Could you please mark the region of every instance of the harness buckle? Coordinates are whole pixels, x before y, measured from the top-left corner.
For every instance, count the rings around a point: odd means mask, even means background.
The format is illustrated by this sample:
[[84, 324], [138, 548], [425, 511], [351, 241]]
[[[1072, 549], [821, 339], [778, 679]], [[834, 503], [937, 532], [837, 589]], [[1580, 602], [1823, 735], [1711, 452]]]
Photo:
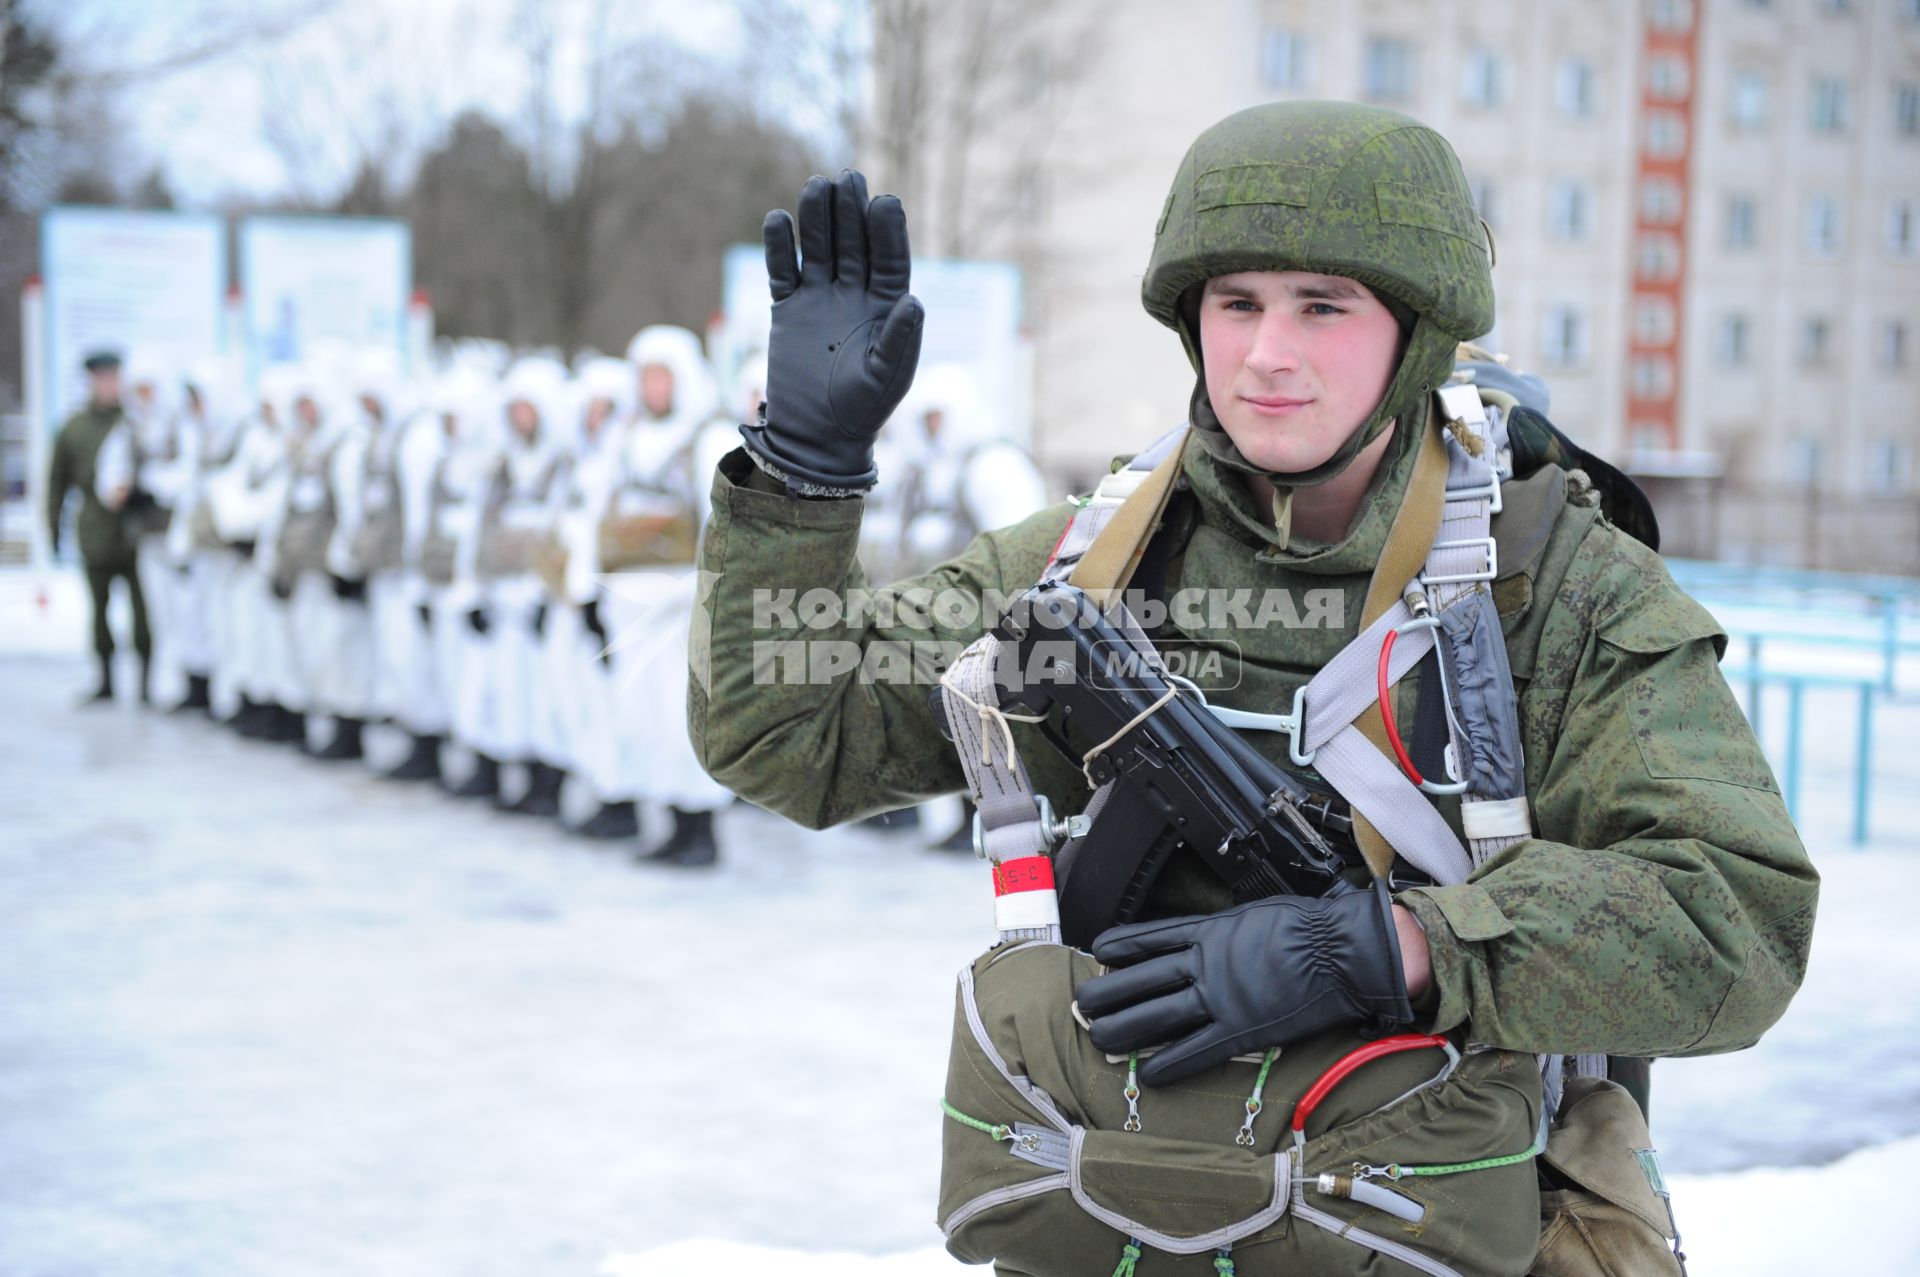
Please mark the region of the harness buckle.
[[1434, 552], [1478, 547], [1483, 550], [1487, 566], [1482, 570], [1454, 573], [1431, 574], [1423, 572], [1420, 578], [1423, 585], [1429, 587], [1446, 584], [1462, 584], [1478, 582], [1490, 582], [1497, 576], [1499, 564], [1496, 540], [1491, 536], [1436, 541], [1432, 547]]
[[1446, 503], [1451, 504], [1456, 502], [1485, 499], [1489, 502], [1489, 514], [1500, 514], [1503, 509], [1502, 484], [1496, 472], [1485, 484], [1446, 489], [1444, 495]]
[[[1051, 851], [1062, 841], [1085, 836], [1091, 827], [1091, 818], [1084, 813], [1056, 820], [1050, 800], [1045, 794], [1034, 794], [1034, 798], [1039, 814], [1039, 821], [1045, 841], [1045, 850]], [[972, 819], [972, 845], [977, 858], [983, 860], [988, 859], [985, 843], [985, 828], [980, 809], [976, 806]]]

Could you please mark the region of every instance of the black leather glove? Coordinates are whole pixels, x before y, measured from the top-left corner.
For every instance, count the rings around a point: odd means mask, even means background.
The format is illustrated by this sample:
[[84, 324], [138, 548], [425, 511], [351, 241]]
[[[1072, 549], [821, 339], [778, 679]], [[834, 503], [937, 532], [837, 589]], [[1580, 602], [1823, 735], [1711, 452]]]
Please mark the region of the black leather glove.
[[274, 599], [284, 602], [291, 599], [293, 592], [293, 582], [289, 579], [275, 573], [270, 584], [270, 591]]
[[348, 602], [365, 601], [365, 581], [355, 580], [329, 573], [329, 579], [335, 599]]
[[1286, 1045], [1340, 1024], [1358, 1023], [1381, 1032], [1412, 1021], [1387, 889], [1379, 883], [1375, 888], [1325, 898], [1278, 896], [1251, 902], [1218, 914], [1125, 925], [1109, 929], [1094, 940], [1093, 955], [1113, 971], [1083, 982], [1075, 992], [1080, 1011], [1090, 1019], [1093, 1045], [1113, 1055], [1164, 1046], [1139, 1064], [1139, 1078], [1150, 1085], [1168, 1085], [1244, 1053]]
[[490, 630], [490, 620], [484, 608], [475, 607], [466, 612], [466, 619], [469, 627], [475, 635], [486, 636]]
[[538, 637], [544, 637], [544, 633], [547, 619], [548, 605], [544, 601], [536, 606], [531, 619], [532, 632]]
[[767, 395], [758, 423], [740, 427], [751, 451], [777, 470], [795, 495], [865, 490], [874, 484], [873, 439], [911, 384], [921, 345], [924, 311], [909, 291], [910, 257], [904, 209], [893, 195], [867, 200], [865, 178], [845, 169], [832, 181], [816, 175], [805, 184], [798, 201], [799, 261], [795, 254], [795, 220], [783, 209], [768, 213], [763, 228], [773, 306], [768, 356]]

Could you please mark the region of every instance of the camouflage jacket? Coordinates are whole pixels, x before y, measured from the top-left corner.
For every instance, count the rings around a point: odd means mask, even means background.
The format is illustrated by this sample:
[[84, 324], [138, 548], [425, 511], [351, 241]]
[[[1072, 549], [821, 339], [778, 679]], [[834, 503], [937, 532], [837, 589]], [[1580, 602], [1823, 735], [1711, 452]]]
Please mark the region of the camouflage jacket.
[[[1710, 615], [1676, 586], [1657, 556], [1608, 523], [1578, 480], [1554, 466], [1509, 487], [1496, 592], [1518, 694], [1528, 787], [1538, 834], [1492, 859], [1463, 884], [1401, 892], [1427, 932], [1436, 984], [1423, 1010], [1433, 1028], [1513, 1051], [1665, 1056], [1730, 1051], [1750, 1045], [1783, 1013], [1805, 970], [1817, 896], [1817, 878], [1758, 745], [1716, 664], [1726, 638]], [[816, 829], [965, 787], [961, 770], [932, 713], [926, 661], [957, 652], [995, 621], [993, 610], [966, 608], [965, 595], [1012, 595], [1037, 581], [1072, 512], [1066, 503], [975, 539], [956, 559], [881, 591], [855, 614], [837, 614], [831, 600], [867, 586], [855, 555], [862, 500], [794, 500], [737, 449], [719, 465], [701, 558], [700, 602], [691, 639], [690, 728], [699, 758], [714, 777], [753, 802]], [[1199, 447], [1186, 450], [1166, 590], [1207, 590], [1199, 609], [1170, 615], [1164, 634], [1238, 660], [1238, 687], [1211, 699], [1239, 708], [1273, 710], [1356, 633], [1366, 585], [1408, 481], [1412, 451], [1395, 445], [1345, 540], [1281, 546], [1240, 480]], [[1087, 802], [1086, 781], [1030, 728], [1013, 728], [1035, 788], [1069, 814]], [[1168, 872], [1164, 912], [1216, 907], [1199, 881]], [[1282, 763], [1285, 738], [1255, 732], [1253, 745]], [[793, 639], [810, 640], [813, 664], [795, 677]], [[912, 682], [898, 676], [913, 658], [926, 658]]]
[[95, 568], [131, 568], [135, 555], [133, 541], [120, 512], [108, 508], [97, 496], [95, 479], [96, 465], [102, 444], [123, 418], [119, 406], [105, 408], [89, 405], [76, 412], [65, 422], [53, 441], [46, 494], [46, 511], [52, 545], [58, 547], [64, 506], [70, 489], [78, 489], [82, 502], [76, 521], [79, 550], [86, 564]]

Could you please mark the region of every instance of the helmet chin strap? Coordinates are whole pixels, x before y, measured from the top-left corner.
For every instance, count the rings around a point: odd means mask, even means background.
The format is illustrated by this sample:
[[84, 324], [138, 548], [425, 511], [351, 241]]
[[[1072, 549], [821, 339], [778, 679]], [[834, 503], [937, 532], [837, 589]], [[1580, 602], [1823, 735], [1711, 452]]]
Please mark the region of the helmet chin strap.
[[1199, 442], [1224, 466], [1241, 473], [1265, 478], [1274, 486], [1276, 526], [1287, 528], [1292, 491], [1321, 485], [1338, 476], [1396, 420], [1423, 421], [1422, 402], [1433, 387], [1443, 384], [1453, 366], [1457, 340], [1437, 330], [1426, 316], [1418, 316], [1395, 375], [1372, 413], [1327, 461], [1306, 471], [1287, 473], [1266, 470], [1245, 459], [1215, 414], [1207, 389], [1196, 342], [1183, 330], [1183, 341], [1200, 374], [1190, 401], [1190, 419]]

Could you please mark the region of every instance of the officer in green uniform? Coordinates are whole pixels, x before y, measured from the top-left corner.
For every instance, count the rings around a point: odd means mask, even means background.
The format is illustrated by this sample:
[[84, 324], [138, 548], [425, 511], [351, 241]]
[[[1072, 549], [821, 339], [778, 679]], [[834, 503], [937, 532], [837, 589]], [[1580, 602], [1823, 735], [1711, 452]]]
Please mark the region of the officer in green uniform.
[[136, 568], [134, 540], [124, 526], [121, 510], [130, 494], [125, 491], [102, 494], [96, 490], [96, 462], [102, 443], [122, 418], [120, 383], [121, 359], [116, 353], [98, 351], [83, 362], [90, 379], [88, 403], [65, 422], [54, 440], [47, 491], [47, 513], [52, 551], [59, 552], [64, 507], [70, 490], [78, 489], [82, 504], [77, 520], [78, 539], [93, 608], [93, 645], [99, 668], [99, 683], [85, 705], [113, 700], [112, 660], [114, 643], [107, 617], [110, 588], [116, 578], [124, 581], [132, 608], [135, 647], [140, 660], [142, 702], [147, 700], [152, 644], [143, 594]]
[[[1656, 554], [1608, 520], [1585, 473], [1551, 463], [1507, 484], [1493, 592], [1511, 666], [1533, 834], [1477, 865], [1466, 882], [1397, 889], [1388, 926], [1353, 903], [1284, 897], [1238, 907], [1192, 857], [1169, 864], [1151, 897], [1148, 917], [1202, 919], [1112, 931], [1070, 965], [1050, 997], [1062, 1053], [1085, 1052], [1091, 1069], [1136, 1051], [1147, 1095], [1272, 1047], [1266, 1104], [1285, 1112], [1330, 1064], [1379, 1032], [1408, 1027], [1449, 1036], [1466, 1054], [1421, 1128], [1379, 1116], [1430, 1078], [1431, 1064], [1384, 1059], [1351, 1076], [1317, 1117], [1344, 1158], [1447, 1162], [1472, 1172], [1403, 1191], [1428, 1212], [1417, 1233], [1357, 1206], [1320, 1230], [1278, 1220], [1240, 1253], [1241, 1271], [1378, 1272], [1384, 1253], [1426, 1272], [1527, 1273], [1541, 1235], [1534, 1165], [1489, 1156], [1525, 1148], [1543, 1107], [1536, 1053], [1609, 1057], [1645, 1107], [1644, 1059], [1749, 1047], [1784, 1011], [1806, 968], [1818, 882], [1754, 737], [1716, 665], [1726, 636], [1673, 582]], [[1248, 625], [1240, 615], [1170, 614], [1161, 636], [1237, 659], [1238, 684], [1211, 699], [1236, 709], [1274, 713], [1359, 631], [1364, 601], [1459, 345], [1493, 327], [1490, 253], [1456, 157], [1443, 138], [1401, 114], [1345, 103], [1283, 103], [1241, 111], [1201, 135], [1181, 165], [1158, 224], [1142, 292], [1147, 312], [1177, 333], [1196, 371], [1190, 434], [1163, 533], [1173, 537], [1164, 588], [1323, 594], [1317, 625]], [[795, 221], [775, 211], [765, 226], [774, 308], [766, 405], [716, 473], [691, 658], [690, 721], [698, 756], [715, 777], [751, 801], [817, 829], [961, 788], [965, 777], [928, 704], [928, 688], [829, 660], [790, 680], [755, 643], [796, 638], [870, 655], [932, 639], [965, 647], [997, 617], [909, 605], [913, 597], [1010, 596], [1038, 581], [1074, 510], [1068, 503], [977, 538], [956, 558], [886, 592], [899, 609], [809, 609], [801, 632], [780, 600], [867, 587], [855, 553], [874, 436], [911, 381], [923, 315], [910, 294], [904, 212], [846, 172], [807, 183]], [[1094, 1271], [1083, 1228], [1035, 1215], [960, 1253], [1020, 1272]], [[1088, 784], [1028, 723], [1011, 727], [1034, 788], [1065, 814], [1085, 806]], [[942, 1198], [942, 1219], [1013, 1220], [1047, 1197], [1016, 1188], [990, 1211]], [[1201, 1257], [1150, 1256], [1139, 1273], [1207, 1271]], [[1286, 767], [1286, 739], [1256, 732], [1249, 743]], [[1076, 992], [1090, 1035], [1060, 1018]], [[1179, 932], [1171, 952], [1151, 932], [1165, 924]]]

